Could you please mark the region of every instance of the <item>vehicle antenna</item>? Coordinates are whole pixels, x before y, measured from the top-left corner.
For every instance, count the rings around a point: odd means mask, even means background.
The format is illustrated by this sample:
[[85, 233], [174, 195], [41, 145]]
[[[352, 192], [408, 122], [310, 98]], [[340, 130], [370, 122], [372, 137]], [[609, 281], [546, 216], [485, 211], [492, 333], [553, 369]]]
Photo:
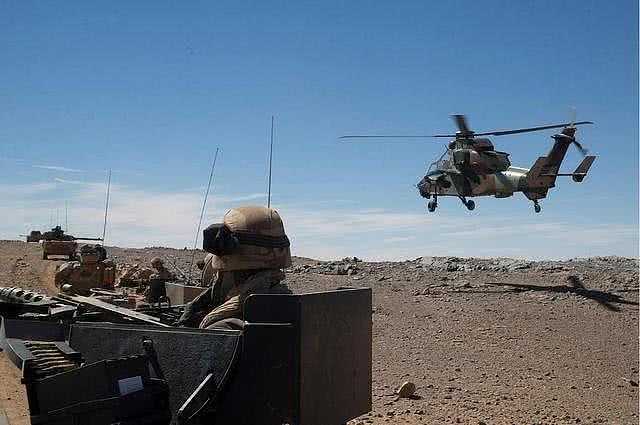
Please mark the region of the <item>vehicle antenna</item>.
[[271, 198], [271, 193], [272, 171], [272, 163], [274, 132], [274, 117], [272, 114], [271, 121], [270, 146], [269, 160], [269, 164], [268, 187], [268, 208], [270, 208]]
[[198, 224], [192, 253], [191, 262], [189, 267], [188, 282], [189, 284], [191, 281], [192, 269], [195, 257], [196, 250], [203, 217], [210, 188], [213, 180], [214, 172], [216, 164], [219, 151], [219, 147], [217, 147], [215, 153], [211, 169], [208, 183], [204, 198], [200, 216]]
[[102, 242], [104, 246], [105, 240], [106, 229], [107, 221], [107, 216], [109, 203], [110, 193], [111, 170], [112, 169], [109, 169], [108, 178], [107, 190], [106, 195], [106, 202], [105, 207], [104, 222], [103, 227]]
[[65, 230], [68, 234], [68, 204], [66, 200], [65, 201]]

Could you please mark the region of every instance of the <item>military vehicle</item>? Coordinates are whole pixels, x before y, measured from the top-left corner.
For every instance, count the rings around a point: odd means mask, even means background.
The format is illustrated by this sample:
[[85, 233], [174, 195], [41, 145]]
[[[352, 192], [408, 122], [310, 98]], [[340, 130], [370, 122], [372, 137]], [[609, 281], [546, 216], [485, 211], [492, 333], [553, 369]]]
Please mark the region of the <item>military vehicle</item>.
[[77, 240], [98, 241], [102, 241], [102, 238], [76, 237], [64, 233], [61, 226], [56, 226], [50, 231], [44, 232], [42, 236], [43, 259], [47, 260], [50, 255], [67, 256], [69, 260], [74, 260], [76, 255], [77, 245]]
[[[575, 139], [576, 125], [593, 124], [589, 121], [571, 122], [559, 124], [508, 130], [477, 133], [469, 129], [464, 115], [452, 115], [459, 130], [455, 134], [437, 135], [350, 135], [340, 137], [344, 139], [375, 138], [451, 138], [443, 155], [429, 167], [427, 173], [417, 185], [419, 195], [430, 200], [427, 207], [430, 212], [434, 212], [438, 205], [438, 196], [457, 196], [469, 211], [475, 209], [475, 201], [466, 198], [481, 196], [510, 197], [516, 192], [521, 192], [533, 203], [536, 214], [542, 210], [538, 200], [545, 198], [549, 189], [555, 187], [556, 178], [560, 176], [570, 176], [576, 182], [582, 182], [596, 157], [586, 156], [587, 150]], [[554, 143], [549, 153], [537, 159], [531, 168], [525, 168], [511, 166], [508, 153], [497, 151], [489, 138], [478, 136], [499, 136], [546, 130], [555, 128], [564, 128], [561, 132], [552, 136]], [[568, 148], [572, 143], [585, 158], [573, 173], [560, 173], [559, 170]]]
[[66, 292], [70, 292], [83, 295], [89, 295], [92, 288], [109, 289], [113, 289], [115, 284], [116, 272], [115, 264], [107, 258], [106, 250], [100, 245], [83, 245], [79, 251], [79, 261], [72, 261], [66, 262], [60, 266], [56, 272], [54, 280], [55, 286], [61, 289], [65, 286]]
[[253, 294], [244, 301], [244, 330], [183, 328], [174, 326], [184, 306], [147, 307], [145, 311], [127, 309], [91, 297], [63, 294], [51, 297], [18, 288], [0, 288], [0, 347], [20, 371], [27, 397], [31, 423], [43, 425], [70, 425], [77, 424], [110, 425], [116, 423], [134, 425], [192, 425], [234, 423], [249, 425], [334, 425], [343, 424], [371, 410], [372, 309], [370, 288], [348, 289], [306, 294]]
[[26, 236], [26, 242], [39, 242], [43, 239], [43, 235], [40, 231], [36, 230], [32, 230], [28, 235], [23, 235]]

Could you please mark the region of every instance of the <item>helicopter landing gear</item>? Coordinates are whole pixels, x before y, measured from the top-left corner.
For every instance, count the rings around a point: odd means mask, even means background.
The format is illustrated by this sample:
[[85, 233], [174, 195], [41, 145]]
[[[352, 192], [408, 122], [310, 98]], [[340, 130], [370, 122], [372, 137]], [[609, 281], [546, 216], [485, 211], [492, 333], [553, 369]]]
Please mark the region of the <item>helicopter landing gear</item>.
[[541, 207], [536, 199], [535, 201], [534, 199], [534, 210], [536, 213], [540, 213], [541, 211]]
[[433, 196], [433, 199], [429, 201], [427, 207], [429, 212], [434, 212], [436, 209], [438, 205], [437, 200], [437, 196], [435, 193]]
[[459, 198], [465, 207], [470, 211], [474, 210], [475, 208], [475, 203], [473, 200], [469, 200], [467, 201], [465, 197], [461, 196], [459, 196]]

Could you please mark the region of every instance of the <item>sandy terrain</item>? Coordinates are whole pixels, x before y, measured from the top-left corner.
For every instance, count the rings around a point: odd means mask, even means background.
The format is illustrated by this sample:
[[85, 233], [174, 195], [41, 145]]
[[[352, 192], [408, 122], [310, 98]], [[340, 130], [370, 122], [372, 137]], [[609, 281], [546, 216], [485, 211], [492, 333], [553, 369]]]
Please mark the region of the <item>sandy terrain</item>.
[[[297, 258], [286, 279], [296, 293], [342, 286], [366, 286], [373, 288], [373, 411], [353, 423], [439, 424], [444, 423], [597, 423], [638, 424], [638, 260], [612, 257], [555, 262], [532, 262], [504, 259], [425, 258], [394, 263], [367, 263], [351, 261], [326, 262]], [[59, 261], [42, 261], [38, 244], [0, 241], [0, 286], [21, 286], [53, 294], [53, 274]], [[18, 370], [0, 354], [0, 408], [6, 411], [13, 425], [28, 424], [28, 414]], [[137, 250], [109, 248], [109, 253], [118, 263], [146, 263], [156, 255], [174, 258], [179, 268], [186, 272], [191, 257], [190, 252], [160, 248]], [[393, 392], [406, 379], [417, 385], [416, 397], [401, 400]]]

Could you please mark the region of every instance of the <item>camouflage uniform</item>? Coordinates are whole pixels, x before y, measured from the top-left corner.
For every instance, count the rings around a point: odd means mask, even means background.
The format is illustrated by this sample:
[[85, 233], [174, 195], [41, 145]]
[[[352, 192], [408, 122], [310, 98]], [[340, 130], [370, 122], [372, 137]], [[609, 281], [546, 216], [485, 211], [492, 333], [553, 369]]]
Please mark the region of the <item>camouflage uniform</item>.
[[115, 263], [107, 258], [106, 250], [100, 245], [83, 245], [80, 250], [80, 261], [72, 261], [63, 263], [56, 272], [54, 280], [56, 286], [61, 288], [65, 285], [70, 285], [69, 289], [71, 292], [87, 296], [92, 288], [98, 288], [113, 289], [115, 282]]
[[281, 218], [275, 210], [265, 207], [251, 206], [232, 209], [225, 214], [223, 225], [214, 225], [225, 227], [219, 233], [226, 233], [235, 242], [229, 254], [223, 249], [209, 248], [217, 252], [206, 256], [202, 276], [203, 285], [210, 288], [186, 306], [185, 311], [179, 322], [180, 325], [204, 328], [221, 327], [242, 328], [242, 310], [244, 301], [249, 295], [257, 293], [291, 293], [282, 282], [285, 276], [281, 269], [289, 267], [291, 263], [289, 244]]
[[169, 270], [164, 266], [162, 259], [158, 257], [154, 257], [151, 261], [151, 266], [157, 271], [149, 277], [154, 280], [175, 280], [175, 275]]

